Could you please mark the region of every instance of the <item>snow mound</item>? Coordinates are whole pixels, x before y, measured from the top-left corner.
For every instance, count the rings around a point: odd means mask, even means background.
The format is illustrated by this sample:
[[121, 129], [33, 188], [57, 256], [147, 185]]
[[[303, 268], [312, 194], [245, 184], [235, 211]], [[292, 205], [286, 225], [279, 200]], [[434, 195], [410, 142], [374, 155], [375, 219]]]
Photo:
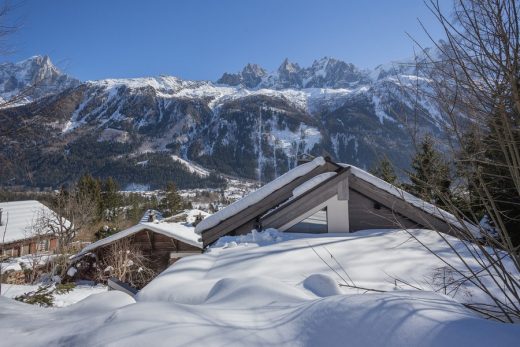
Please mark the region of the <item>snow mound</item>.
[[[461, 295], [454, 299], [429, 291], [411, 291], [397, 288], [390, 275], [420, 286], [443, 263], [420, 245], [404, 230], [372, 230], [346, 234], [313, 235], [309, 234], [286, 234], [272, 230], [233, 238], [227, 237], [227, 243], [235, 242], [235, 247], [215, 246], [207, 253], [182, 259], [170, 267], [139, 292], [135, 301], [125, 294], [117, 292], [98, 294], [63, 309], [43, 309], [0, 297], [0, 334], [4, 345], [19, 346], [78, 345], [85, 346], [126, 346], [130, 345], [177, 346], [205, 345], [212, 346], [263, 346], [267, 345], [300, 346], [512, 346], [517, 344], [520, 334], [520, 325], [496, 323], [479, 317], [459, 303], [468, 299], [484, 302], [471, 288], [460, 288]], [[460, 261], [437, 233], [426, 230], [410, 230], [414, 235], [457, 267]], [[356, 285], [388, 291], [384, 293], [368, 293], [337, 286], [347, 274]], [[462, 241], [446, 236], [455, 248], [463, 253], [465, 247]], [[491, 289], [493, 280], [483, 278]]]
[[[268, 345], [287, 346], [432, 346], [513, 346], [517, 344], [520, 333], [520, 326], [496, 323], [476, 317], [461, 305], [444, 296], [429, 292], [415, 292], [408, 291], [374, 294], [344, 296], [340, 295], [324, 298], [293, 301], [291, 296], [284, 295], [283, 301], [256, 302], [256, 298], [266, 294], [268, 283], [261, 287], [250, 286], [249, 304], [245, 310], [239, 301], [235, 305], [217, 300], [203, 305], [187, 305], [164, 302], [150, 302], [130, 304], [124, 306], [110, 305], [111, 300], [126, 302], [116, 293], [103, 296], [93, 309], [77, 304], [66, 309], [56, 310], [40, 309], [6, 299], [0, 298], [2, 324], [0, 328], [3, 344], [17, 346], [79, 345], [84, 346], [192, 346], [264, 346]], [[222, 281], [221, 289], [231, 294], [235, 285], [247, 287], [243, 282]], [[288, 288], [280, 287], [282, 293]]]
[[[328, 276], [338, 283], [354, 282], [359, 287], [385, 291], [396, 291], [396, 279], [402, 280], [397, 284], [397, 290], [413, 288], [401, 283], [409, 283], [426, 290], [441, 290], [442, 280], [438, 275], [457, 276], [455, 272], [445, 268], [445, 264], [416, 241], [413, 237], [426, 244], [432, 250], [442, 255], [443, 259], [465, 273], [464, 261], [477, 272], [482, 270], [482, 266], [469, 255], [466, 243], [448, 235], [443, 235], [450, 243], [452, 247], [462, 255], [463, 259], [459, 258], [445, 242], [439, 234], [433, 231], [420, 229], [400, 230], [368, 230], [347, 234], [310, 234], [284, 233], [273, 229], [262, 232], [253, 232], [247, 235], [224, 237], [207, 252], [201, 255], [183, 259], [163, 272], [148, 285], [140, 291], [137, 297], [137, 301], [155, 301], [159, 300], [190, 304], [202, 304], [217, 281], [225, 278], [268, 277], [300, 289], [304, 280], [315, 273]], [[463, 303], [475, 302], [492, 304], [488, 297], [470, 283], [466, 283], [454, 292], [456, 300]], [[484, 276], [481, 280], [492, 290], [500, 290], [491, 278]], [[340, 286], [339, 292], [350, 295], [364, 292]], [[506, 259], [506, 266], [511, 271], [516, 271], [512, 262]], [[233, 242], [237, 243], [235, 247], [228, 247]], [[307, 288], [303, 288], [307, 294]]]
[[128, 305], [135, 303], [135, 300], [129, 295], [120, 291], [107, 291], [105, 292], [91, 295], [80, 301], [72, 305], [60, 309], [60, 312], [81, 312], [81, 314], [91, 314], [115, 310]]
[[296, 303], [310, 298], [299, 289], [268, 277], [248, 277], [244, 278], [225, 278], [217, 281], [210, 291], [205, 301], [206, 304], [215, 304], [241, 307], [270, 305], [277, 302], [286, 303], [292, 302]]
[[[235, 247], [239, 245], [247, 246], [249, 243], [253, 243], [261, 245], [265, 245], [277, 243], [287, 239], [287, 235], [280, 232], [276, 229], [270, 228], [262, 231], [253, 230], [249, 233], [244, 235], [236, 236], [226, 236], [222, 237], [213, 245], [209, 249], [222, 247], [227, 248]], [[230, 247], [231, 243], [234, 245]]]
[[330, 296], [343, 294], [340, 290], [337, 282], [331, 277], [327, 275], [321, 274], [312, 274], [306, 278], [303, 282], [303, 287], [316, 295], [320, 297], [326, 297]]

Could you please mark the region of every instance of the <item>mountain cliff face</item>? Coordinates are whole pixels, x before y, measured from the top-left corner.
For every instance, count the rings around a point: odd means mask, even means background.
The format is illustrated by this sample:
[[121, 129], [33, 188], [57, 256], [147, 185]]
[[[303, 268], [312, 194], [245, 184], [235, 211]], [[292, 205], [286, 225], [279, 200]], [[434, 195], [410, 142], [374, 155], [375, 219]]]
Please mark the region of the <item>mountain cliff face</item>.
[[81, 83], [77, 80], [63, 73], [54, 66], [48, 56], [36, 56], [17, 63], [6, 63], [0, 64], [0, 106], [9, 106], [18, 105], [32, 101], [45, 96], [58, 93], [68, 88], [75, 87]]
[[[65, 75], [53, 74], [53, 67], [48, 67], [48, 88], [23, 105], [3, 109], [0, 114], [5, 121], [0, 123], [1, 138], [0, 165], [0, 184], [24, 184], [47, 186], [65, 183], [88, 171], [99, 176], [114, 176], [125, 184], [135, 183], [155, 186], [165, 180], [181, 181], [180, 186], [219, 185], [217, 177], [194, 178], [183, 172], [175, 158], [187, 159], [215, 172], [267, 181], [295, 166], [297, 157], [303, 154], [329, 155], [335, 160], [351, 163], [363, 167], [370, 167], [378, 157], [385, 155], [402, 167], [407, 167], [412, 148], [406, 119], [416, 119], [419, 130], [440, 134], [443, 121], [432, 109], [427, 100], [418, 99], [407, 87], [414, 86], [417, 81], [410, 69], [379, 68], [374, 71], [361, 71], [351, 64], [330, 58], [323, 58], [305, 68], [285, 60], [276, 71], [269, 73], [258, 65], [248, 64], [239, 74], [226, 73], [216, 82], [182, 80], [174, 77], [166, 77], [91, 81], [80, 83]], [[29, 69], [18, 73], [21, 89], [24, 82], [37, 78]]]

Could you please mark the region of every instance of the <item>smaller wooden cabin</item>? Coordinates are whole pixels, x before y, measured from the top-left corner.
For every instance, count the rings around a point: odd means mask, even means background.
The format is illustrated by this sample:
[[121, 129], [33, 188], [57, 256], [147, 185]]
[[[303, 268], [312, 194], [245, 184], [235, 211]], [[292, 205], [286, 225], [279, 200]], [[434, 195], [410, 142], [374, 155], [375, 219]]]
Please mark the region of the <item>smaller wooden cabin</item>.
[[88, 255], [94, 256], [96, 260], [102, 263], [110, 263], [105, 261], [109, 256], [110, 246], [119, 241], [126, 240], [145, 257], [151, 269], [158, 274], [175, 262], [183, 257], [202, 253], [202, 243], [198, 240], [199, 236], [194, 231], [194, 226], [190, 223], [168, 222], [164, 220], [156, 220], [149, 222], [142, 222], [127, 229], [90, 244], [85, 247], [78, 253], [71, 258], [72, 265]]
[[225, 235], [237, 235], [249, 233], [253, 228], [258, 230], [273, 228], [286, 232], [315, 233], [345, 233], [368, 229], [423, 228], [459, 236], [466, 232], [479, 233], [478, 228], [472, 224], [457, 218], [449, 213], [402, 190], [352, 165], [335, 163], [328, 158], [319, 157], [298, 166], [234, 203], [212, 215], [198, 224], [195, 231], [200, 235], [205, 247]]

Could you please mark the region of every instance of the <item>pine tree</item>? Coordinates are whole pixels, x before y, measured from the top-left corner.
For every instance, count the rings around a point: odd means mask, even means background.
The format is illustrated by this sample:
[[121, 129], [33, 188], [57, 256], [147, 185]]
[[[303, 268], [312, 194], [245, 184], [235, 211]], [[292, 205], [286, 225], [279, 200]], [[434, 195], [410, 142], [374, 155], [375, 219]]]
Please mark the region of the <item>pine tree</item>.
[[106, 214], [107, 219], [112, 220], [116, 217], [117, 213], [117, 209], [120, 205], [120, 201], [119, 188], [117, 182], [110, 177], [103, 182], [103, 188], [101, 196], [102, 198], [102, 203], [101, 201], [103, 213]]
[[101, 189], [101, 185], [100, 181], [94, 178], [89, 174], [84, 174], [78, 181], [76, 185], [77, 195], [80, 199], [87, 199], [93, 202], [98, 208], [98, 218], [102, 218]]
[[95, 179], [90, 174], [86, 174], [81, 176], [76, 185], [76, 188], [81, 195], [86, 195], [96, 201], [100, 201], [101, 191], [101, 186], [99, 180]]
[[[475, 179], [477, 187], [474, 189], [481, 192], [479, 193], [486, 198], [484, 204], [490, 208], [490, 201], [492, 200], [495, 208], [491, 208], [495, 218], [501, 218], [504, 230], [508, 233], [512, 243], [516, 246], [520, 245], [520, 200], [519, 189], [516, 183], [517, 167], [512, 163], [511, 158], [507, 159], [502, 146], [509, 146], [517, 151], [520, 146], [520, 136], [518, 132], [514, 132], [510, 140], [501, 139], [507, 131], [504, 128], [512, 124], [506, 125], [503, 119], [496, 115], [490, 117], [488, 126], [490, 131], [483, 137], [482, 142], [481, 151], [479, 152], [477, 169], [480, 174], [480, 180]], [[520, 126], [519, 122], [520, 116], [511, 112], [511, 122], [516, 129]]]
[[426, 136], [423, 140], [418, 151], [412, 161], [412, 169], [408, 174], [411, 184], [406, 187], [411, 193], [429, 202], [439, 206], [445, 206], [443, 199], [450, 198], [450, 184], [451, 186], [450, 170], [448, 165], [439, 152], [435, 149], [433, 140], [430, 136]]
[[166, 212], [166, 215], [173, 215], [182, 209], [183, 204], [181, 196], [178, 194], [176, 186], [173, 182], [168, 182], [166, 187], [165, 196], [161, 201], [161, 204], [164, 210], [163, 212]]
[[371, 171], [374, 175], [382, 179], [387, 182], [397, 186], [399, 183], [396, 176], [395, 172], [391, 163], [386, 156], [381, 160], [380, 160], [377, 166], [372, 170]]

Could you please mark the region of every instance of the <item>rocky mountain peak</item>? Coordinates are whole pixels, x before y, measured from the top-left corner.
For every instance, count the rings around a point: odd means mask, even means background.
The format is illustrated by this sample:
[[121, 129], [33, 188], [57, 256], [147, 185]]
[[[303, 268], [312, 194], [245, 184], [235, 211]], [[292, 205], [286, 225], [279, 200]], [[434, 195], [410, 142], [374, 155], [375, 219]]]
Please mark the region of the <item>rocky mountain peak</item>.
[[267, 71], [258, 65], [256, 64], [247, 64], [241, 72], [242, 82], [246, 87], [253, 88], [259, 85], [263, 77], [267, 76]]
[[45, 96], [57, 93], [68, 88], [75, 87], [80, 83], [77, 79], [73, 78], [62, 72], [53, 64], [48, 56], [34, 56], [25, 60], [15, 63], [6, 63], [0, 64], [0, 98], [5, 102], [16, 98], [18, 104], [32, 101]]
[[295, 74], [299, 72], [300, 72], [301, 68], [297, 63], [290, 62], [287, 57], [285, 59], [282, 63], [278, 69], [278, 72], [282, 74]]
[[255, 64], [248, 64], [243, 68], [241, 72], [233, 74], [228, 73], [224, 73], [217, 83], [233, 86], [241, 85], [251, 89], [262, 88], [283, 89], [290, 88], [294, 89], [311, 88], [349, 88], [364, 83], [370, 83], [370, 73], [367, 71], [362, 71], [352, 64], [330, 57], [324, 57], [314, 61], [310, 67], [301, 67], [298, 63], [292, 62], [287, 58], [283, 61], [276, 71], [269, 73], [263, 68]]

